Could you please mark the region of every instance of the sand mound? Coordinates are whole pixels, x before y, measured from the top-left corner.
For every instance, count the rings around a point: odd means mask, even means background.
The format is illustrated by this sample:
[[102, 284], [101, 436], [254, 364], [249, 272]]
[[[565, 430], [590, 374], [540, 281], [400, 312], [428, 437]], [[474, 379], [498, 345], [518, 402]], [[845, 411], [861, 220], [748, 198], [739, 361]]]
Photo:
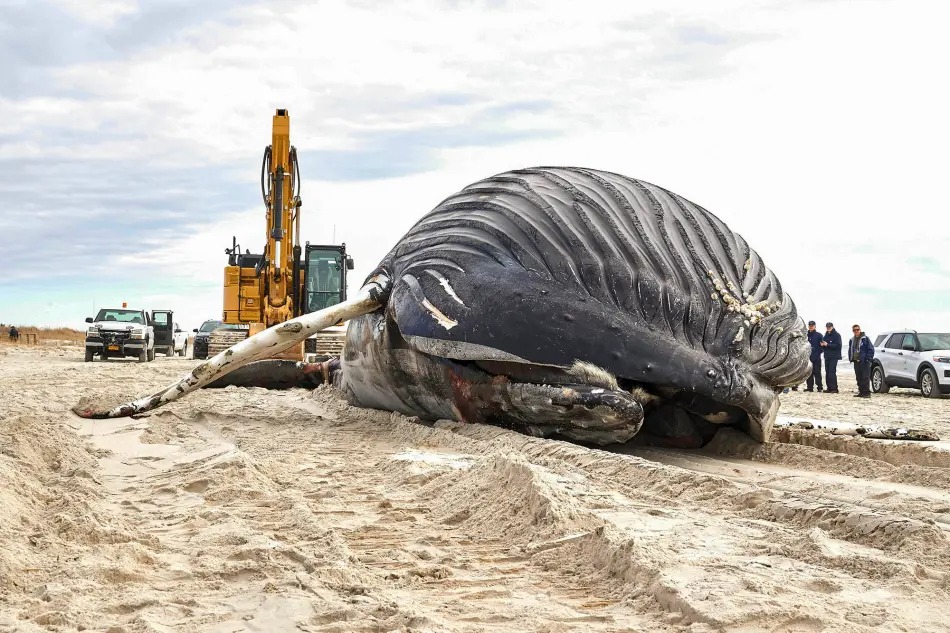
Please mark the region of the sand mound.
[[[19, 417], [0, 422], [0, 503], [4, 509], [0, 514], [0, 602], [18, 596], [22, 614], [32, 614], [34, 624], [53, 629], [87, 621], [77, 598], [88, 586], [121, 583], [133, 578], [146, 579], [137, 570], [151, 566], [160, 540], [141, 531], [134, 523], [114, 511], [107, 500], [94, 452], [71, 430], [58, 421], [42, 417]], [[22, 623], [13, 630], [28, 630], [28, 623]]]
[[473, 536], [489, 536], [508, 535], [512, 543], [518, 545], [544, 538], [555, 538], [590, 527], [590, 516], [582, 517], [577, 504], [557, 483], [557, 476], [543, 468], [530, 464], [523, 456], [508, 453], [489, 456], [461, 474], [449, 473], [430, 482], [419, 493], [433, 508], [433, 519], [448, 525], [457, 525]]
[[0, 422], [0, 508], [0, 534], [4, 535], [5, 546], [0, 548], [0, 581], [8, 591], [25, 569], [39, 570], [45, 567], [51, 548], [62, 548], [66, 542], [77, 537], [85, 542], [117, 537], [113, 526], [105, 525], [92, 510], [99, 499], [95, 460], [83, 447], [83, 443], [72, 432], [56, 422], [44, 419], [18, 417]]

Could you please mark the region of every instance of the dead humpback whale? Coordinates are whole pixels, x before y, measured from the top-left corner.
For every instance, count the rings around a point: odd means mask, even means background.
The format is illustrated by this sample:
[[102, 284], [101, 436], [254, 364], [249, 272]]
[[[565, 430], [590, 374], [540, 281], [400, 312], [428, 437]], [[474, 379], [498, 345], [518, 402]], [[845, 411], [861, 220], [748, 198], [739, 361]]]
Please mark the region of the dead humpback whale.
[[502, 173], [467, 186], [421, 218], [382, 260], [353, 300], [270, 328], [205, 362], [176, 383], [145, 398], [103, 411], [84, 407], [76, 412], [87, 417], [113, 417], [146, 411], [287, 348], [340, 319], [350, 319], [346, 349], [334, 380], [355, 405], [401, 412], [427, 420], [444, 419], [495, 424], [542, 436], [557, 435], [601, 444], [627, 441], [639, 432], [686, 445], [702, 445], [721, 423], [737, 426], [759, 441], [767, 440], [776, 415], [781, 388], [802, 382], [810, 370], [804, 324], [777, 278], [745, 240], [707, 210], [659, 186], [613, 173], [573, 167], [538, 167]]

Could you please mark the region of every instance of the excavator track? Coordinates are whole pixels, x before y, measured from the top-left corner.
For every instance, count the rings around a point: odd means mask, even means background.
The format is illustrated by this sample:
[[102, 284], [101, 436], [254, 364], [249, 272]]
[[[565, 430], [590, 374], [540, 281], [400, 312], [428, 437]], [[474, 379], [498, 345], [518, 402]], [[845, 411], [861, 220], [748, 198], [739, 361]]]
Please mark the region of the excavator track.
[[319, 358], [324, 357], [326, 358], [342, 356], [345, 344], [346, 336], [346, 326], [332, 326], [305, 341], [305, 353], [310, 354], [314, 354]]
[[[306, 341], [304, 351], [308, 354], [315, 354], [318, 358], [323, 357], [327, 358], [342, 356], [346, 338], [346, 327], [334, 326]], [[248, 335], [248, 330], [216, 330], [210, 334], [208, 346], [208, 356], [211, 357], [247, 339]]]
[[248, 335], [248, 330], [215, 330], [210, 333], [208, 345], [208, 358], [212, 357], [225, 350], [247, 339]]

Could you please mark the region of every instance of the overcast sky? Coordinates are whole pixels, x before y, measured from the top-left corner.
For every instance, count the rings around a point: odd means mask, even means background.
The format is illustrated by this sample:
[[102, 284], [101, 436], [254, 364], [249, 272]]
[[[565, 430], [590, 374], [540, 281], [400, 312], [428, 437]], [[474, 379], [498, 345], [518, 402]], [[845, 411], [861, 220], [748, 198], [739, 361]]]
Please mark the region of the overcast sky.
[[236, 2], [232, 1], [0, 0], [0, 322], [81, 327], [95, 306], [171, 307], [188, 330], [220, 315], [224, 253], [233, 236], [257, 253], [264, 244], [264, 214], [259, 192], [260, 159], [276, 108], [288, 108], [302, 172], [303, 238], [314, 243], [345, 241], [356, 262], [350, 292], [419, 217], [469, 182], [512, 168], [566, 164], [611, 170], [661, 185], [709, 209], [746, 238], [776, 273], [806, 319], [834, 320], [844, 332], [856, 320], [870, 333], [897, 327], [950, 331], [950, 222], [944, 190], [950, 171], [950, 100], [947, 88], [948, 4], [935, 1], [567, 1]]

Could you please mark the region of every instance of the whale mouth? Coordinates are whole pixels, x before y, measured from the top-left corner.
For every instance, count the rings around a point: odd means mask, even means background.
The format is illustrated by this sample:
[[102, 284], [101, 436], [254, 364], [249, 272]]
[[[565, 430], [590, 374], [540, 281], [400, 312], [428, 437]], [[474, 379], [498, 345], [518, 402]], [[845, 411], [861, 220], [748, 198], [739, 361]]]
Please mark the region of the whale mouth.
[[[604, 370], [582, 363], [566, 369], [547, 366], [497, 361], [467, 361], [449, 360], [441, 363], [449, 381], [452, 412], [459, 421], [500, 426], [538, 437], [551, 437], [600, 446], [631, 441], [654, 446], [697, 448], [707, 444], [721, 426], [734, 426], [755, 437], [755, 425], [744, 410], [716, 402], [710, 398], [673, 389], [640, 384], [624, 379], [616, 379]], [[325, 383], [339, 386], [342, 368], [338, 358], [321, 363], [306, 363], [272, 359], [252, 362], [211, 383], [207, 387], [252, 386], [273, 389], [303, 388], [311, 389]]]
[[[778, 408], [778, 401], [769, 390], [751, 390], [746, 399], [767, 397], [748, 409], [721, 403], [708, 396], [669, 387], [639, 383], [622, 378], [618, 379], [601, 369], [585, 363], [566, 368], [491, 360], [465, 361], [445, 359], [442, 364], [449, 381], [452, 412], [459, 421], [500, 426], [538, 437], [552, 437], [601, 446], [632, 441], [636, 444], [677, 448], [700, 448], [709, 442], [720, 428], [727, 426], [737, 428], [758, 441], [767, 439]], [[312, 388], [325, 383], [338, 383], [342, 368], [338, 358], [322, 363], [305, 363], [282, 360], [264, 360], [251, 363], [212, 383], [207, 387], [253, 386], [271, 389]]]
[[777, 408], [777, 399], [767, 405], [763, 415], [757, 413], [761, 405], [751, 406], [751, 412], [739, 406], [719, 402], [708, 396], [675, 388], [641, 383], [611, 376], [608, 372], [585, 363], [576, 363], [572, 368], [556, 368], [547, 366], [496, 361], [461, 362], [452, 360], [449, 367], [455, 412], [464, 421], [499, 425], [542, 437], [558, 436], [586, 443], [601, 445], [631, 441], [648, 445], [684, 448], [699, 448], [709, 442], [723, 425], [737, 428], [759, 441], [767, 439]]
[[629, 393], [581, 384], [549, 385], [495, 380], [491, 383], [472, 383], [454, 375], [453, 386], [457, 393], [456, 404], [461, 421], [507, 427], [538, 437], [560, 436], [571, 440], [601, 445], [626, 442], [638, 434], [644, 421], [644, 412], [639, 402]]

